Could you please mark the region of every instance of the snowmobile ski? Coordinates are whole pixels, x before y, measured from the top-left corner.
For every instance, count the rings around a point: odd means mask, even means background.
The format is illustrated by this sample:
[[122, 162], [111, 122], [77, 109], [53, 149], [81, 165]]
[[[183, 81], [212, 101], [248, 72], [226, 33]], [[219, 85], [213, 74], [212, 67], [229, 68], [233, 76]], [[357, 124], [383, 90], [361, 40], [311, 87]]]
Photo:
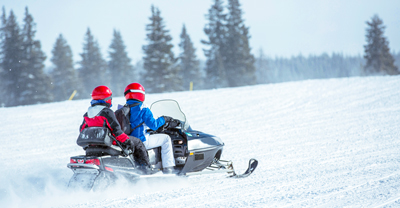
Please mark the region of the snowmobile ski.
[[234, 171], [234, 174], [228, 177], [241, 178], [248, 177], [249, 175], [253, 173], [256, 168], [258, 164], [258, 161], [255, 159], [253, 158], [249, 160], [249, 164], [247, 170], [242, 174], [236, 174]]

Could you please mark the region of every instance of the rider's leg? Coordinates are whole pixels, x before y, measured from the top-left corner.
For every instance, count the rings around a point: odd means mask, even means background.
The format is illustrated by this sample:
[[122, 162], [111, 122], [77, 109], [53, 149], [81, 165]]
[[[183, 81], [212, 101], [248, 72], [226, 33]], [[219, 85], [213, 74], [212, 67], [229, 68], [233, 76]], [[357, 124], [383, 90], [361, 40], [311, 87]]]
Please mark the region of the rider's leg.
[[175, 161], [173, 153], [171, 140], [169, 136], [166, 134], [154, 134], [147, 137], [145, 142], [142, 143], [145, 145], [146, 149], [150, 149], [158, 147], [162, 146], [161, 147], [162, 161], [163, 168], [176, 166], [175, 165]]
[[148, 153], [144, 145], [141, 140], [135, 137], [131, 136], [129, 136], [129, 140], [131, 141], [132, 148], [134, 153], [134, 157], [136, 161], [140, 163], [141, 165], [145, 165], [149, 166], [150, 164], [149, 160]]

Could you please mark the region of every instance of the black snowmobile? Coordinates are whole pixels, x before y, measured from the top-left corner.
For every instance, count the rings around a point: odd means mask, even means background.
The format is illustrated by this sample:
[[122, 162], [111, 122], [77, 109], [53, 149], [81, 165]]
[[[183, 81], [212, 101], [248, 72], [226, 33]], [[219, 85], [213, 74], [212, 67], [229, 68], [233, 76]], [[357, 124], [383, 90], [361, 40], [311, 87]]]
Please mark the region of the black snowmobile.
[[[198, 131], [193, 130], [190, 126], [184, 114], [175, 100], [161, 100], [152, 104], [150, 108], [156, 118], [160, 116], [169, 116], [180, 122], [179, 126], [172, 128], [161, 128], [151, 133], [162, 133], [167, 134], [171, 137], [176, 167], [179, 172], [178, 174], [162, 174], [161, 147], [148, 150], [152, 171], [144, 173], [136, 163], [130, 151], [126, 149], [112, 136], [107, 128], [101, 127], [92, 127], [84, 129], [79, 136], [76, 143], [85, 150], [86, 155], [74, 156], [70, 158], [70, 163], [66, 165], [75, 173], [70, 180], [68, 186], [73, 188], [77, 187], [92, 190], [101, 189], [111, 184], [119, 177], [124, 177], [131, 181], [142, 178], [186, 176], [213, 173], [227, 173], [229, 177], [247, 177], [254, 171], [258, 164], [257, 159], [250, 159], [248, 169], [242, 174], [235, 173], [232, 162], [220, 159], [221, 157], [224, 144], [220, 138]], [[112, 145], [113, 140], [117, 142], [117, 146]]]

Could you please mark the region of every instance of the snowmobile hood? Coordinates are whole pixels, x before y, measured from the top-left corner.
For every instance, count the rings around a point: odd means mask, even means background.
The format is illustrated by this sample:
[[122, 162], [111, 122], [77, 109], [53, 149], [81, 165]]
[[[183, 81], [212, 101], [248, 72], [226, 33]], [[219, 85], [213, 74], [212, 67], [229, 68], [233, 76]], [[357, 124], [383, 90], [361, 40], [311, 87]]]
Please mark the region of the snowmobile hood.
[[210, 149], [217, 148], [221, 146], [224, 146], [224, 144], [220, 138], [216, 136], [211, 135], [198, 131], [193, 131], [189, 132], [185, 132], [188, 137], [188, 150], [190, 151], [194, 151], [202, 149]]
[[101, 110], [105, 108], [106, 108], [106, 106], [100, 105], [94, 105], [96, 106], [92, 106], [88, 108], [87, 114], [89, 118], [93, 118], [98, 115]]

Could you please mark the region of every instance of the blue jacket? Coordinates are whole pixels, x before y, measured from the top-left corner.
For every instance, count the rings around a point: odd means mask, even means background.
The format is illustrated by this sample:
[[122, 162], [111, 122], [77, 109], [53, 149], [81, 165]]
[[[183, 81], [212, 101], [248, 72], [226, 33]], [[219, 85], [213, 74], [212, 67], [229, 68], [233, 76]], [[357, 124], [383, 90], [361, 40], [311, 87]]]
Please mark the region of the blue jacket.
[[134, 100], [128, 100], [126, 104], [131, 105], [135, 103], [139, 103], [139, 105], [130, 108], [130, 119], [131, 127], [132, 129], [136, 127], [138, 127], [133, 131], [132, 131], [131, 135], [136, 137], [142, 140], [142, 142], [146, 141], [146, 136], [148, 135], [147, 130], [149, 128], [153, 130], [157, 130], [160, 127], [165, 124], [165, 118], [161, 117], [154, 119], [153, 115], [149, 108], [145, 107], [142, 107], [142, 102]]

